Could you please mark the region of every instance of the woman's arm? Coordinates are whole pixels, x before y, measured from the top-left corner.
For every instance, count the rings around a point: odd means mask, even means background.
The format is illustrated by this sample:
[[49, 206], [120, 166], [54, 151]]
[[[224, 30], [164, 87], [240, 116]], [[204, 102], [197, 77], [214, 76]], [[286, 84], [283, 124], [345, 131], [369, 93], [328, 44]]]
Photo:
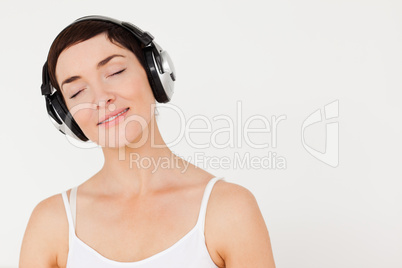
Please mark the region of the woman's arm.
[[260, 268], [275, 268], [274, 260], [268, 231], [266, 225], [255, 198], [249, 190], [239, 185], [231, 183], [222, 183], [217, 189], [215, 196], [213, 212], [210, 214], [214, 215], [214, 227], [216, 238], [217, 251], [224, 261], [226, 268], [242, 268], [247, 267]]
[[57, 232], [60, 232], [60, 227], [57, 222], [58, 214], [56, 210], [58, 200], [56, 196], [52, 196], [40, 202], [34, 209], [30, 217], [23, 239], [20, 253], [19, 268], [43, 267], [44, 268], [58, 268], [57, 261]]

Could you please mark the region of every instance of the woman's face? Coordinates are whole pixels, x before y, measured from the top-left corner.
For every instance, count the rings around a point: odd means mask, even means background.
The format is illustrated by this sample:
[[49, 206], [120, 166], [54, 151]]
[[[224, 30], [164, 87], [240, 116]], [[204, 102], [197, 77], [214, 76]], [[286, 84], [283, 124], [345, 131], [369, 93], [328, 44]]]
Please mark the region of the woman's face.
[[107, 38], [106, 34], [101, 34], [72, 46], [63, 51], [59, 56], [56, 67], [56, 77], [68, 108], [70, 112], [86, 136], [91, 140], [103, 147], [120, 147], [137, 141], [141, 138], [143, 130], [148, 127], [149, 122], [154, 115], [155, 100], [144, 69], [134, 54], [129, 50], [114, 44]]

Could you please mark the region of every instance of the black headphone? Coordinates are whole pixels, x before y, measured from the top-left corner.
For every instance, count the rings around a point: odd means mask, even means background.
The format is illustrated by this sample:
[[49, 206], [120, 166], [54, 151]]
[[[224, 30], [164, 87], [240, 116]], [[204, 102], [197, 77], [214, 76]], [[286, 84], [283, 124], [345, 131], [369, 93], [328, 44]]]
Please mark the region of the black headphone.
[[[155, 98], [158, 103], [165, 103], [171, 100], [174, 90], [174, 82], [176, 79], [176, 75], [173, 63], [170, 58], [167, 52], [162, 49], [158, 44], [153, 41], [154, 37], [147, 32], [143, 31], [131, 23], [120, 21], [109, 17], [93, 15], [94, 16], [86, 16], [78, 19], [65, 28], [67, 28], [76, 23], [88, 20], [95, 20], [109, 22], [120, 26], [127, 30], [135, 36], [139, 42], [145, 45], [143, 49], [147, 76]], [[43, 66], [41, 92], [45, 96], [47, 112], [52, 122], [61, 133], [67, 134], [81, 141], [89, 141], [73, 118], [66, 106], [62, 94], [51, 85], [48, 70], [47, 60]]]

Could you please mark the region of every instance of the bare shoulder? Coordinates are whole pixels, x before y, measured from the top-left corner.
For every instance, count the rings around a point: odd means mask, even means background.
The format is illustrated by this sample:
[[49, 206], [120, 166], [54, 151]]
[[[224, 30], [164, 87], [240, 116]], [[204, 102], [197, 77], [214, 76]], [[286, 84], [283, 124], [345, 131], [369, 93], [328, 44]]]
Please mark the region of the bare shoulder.
[[245, 201], [248, 202], [255, 201], [255, 198], [251, 191], [246, 188], [245, 187], [238, 184], [233, 183], [222, 180], [218, 180], [215, 184], [213, 190], [215, 193], [213, 197], [213, 198], [223, 202], [222, 204], [229, 205], [234, 203], [232, 202], [237, 202], [241, 203]]
[[260, 220], [262, 216], [256, 199], [252, 192], [243, 186], [233, 183], [221, 180], [215, 183], [209, 202], [208, 213], [215, 215], [214, 219], [214, 223], [228, 224], [232, 221], [237, 221], [241, 217], [248, 216], [250, 220], [244, 223], [246, 224], [254, 221], [255, 220]]
[[43, 200], [36, 205], [31, 214], [25, 232], [22, 243], [19, 264], [19, 268], [30, 267], [57, 267], [57, 254], [61, 247], [65, 246], [65, 242], [63, 239], [68, 231], [68, 227], [67, 218], [65, 214], [63, 202], [61, 194], [57, 194]]
[[255, 197], [251, 191], [240, 185], [220, 180], [214, 186], [209, 202], [206, 225], [209, 229], [209, 233], [208, 238], [212, 246], [215, 253], [219, 255], [223, 262], [220, 266], [229, 267], [275, 267], [269, 235], [267, 227]]

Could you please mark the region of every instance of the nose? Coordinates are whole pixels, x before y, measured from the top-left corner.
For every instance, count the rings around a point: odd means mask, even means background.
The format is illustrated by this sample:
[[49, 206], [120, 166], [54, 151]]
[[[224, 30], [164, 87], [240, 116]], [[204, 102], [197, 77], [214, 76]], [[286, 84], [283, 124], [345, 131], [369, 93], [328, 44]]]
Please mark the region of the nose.
[[[96, 100], [97, 104], [97, 109], [100, 110], [106, 110], [110, 107], [109, 106], [113, 104], [115, 100], [115, 96], [112, 92], [112, 91], [108, 89], [104, 89], [100, 88], [97, 95], [98, 95]], [[112, 106], [111, 108], [113, 108]]]
[[97, 109], [99, 110], [104, 109], [106, 110], [112, 103], [113, 105], [113, 100], [110, 98], [106, 99], [108, 100], [100, 100], [97, 105]]

